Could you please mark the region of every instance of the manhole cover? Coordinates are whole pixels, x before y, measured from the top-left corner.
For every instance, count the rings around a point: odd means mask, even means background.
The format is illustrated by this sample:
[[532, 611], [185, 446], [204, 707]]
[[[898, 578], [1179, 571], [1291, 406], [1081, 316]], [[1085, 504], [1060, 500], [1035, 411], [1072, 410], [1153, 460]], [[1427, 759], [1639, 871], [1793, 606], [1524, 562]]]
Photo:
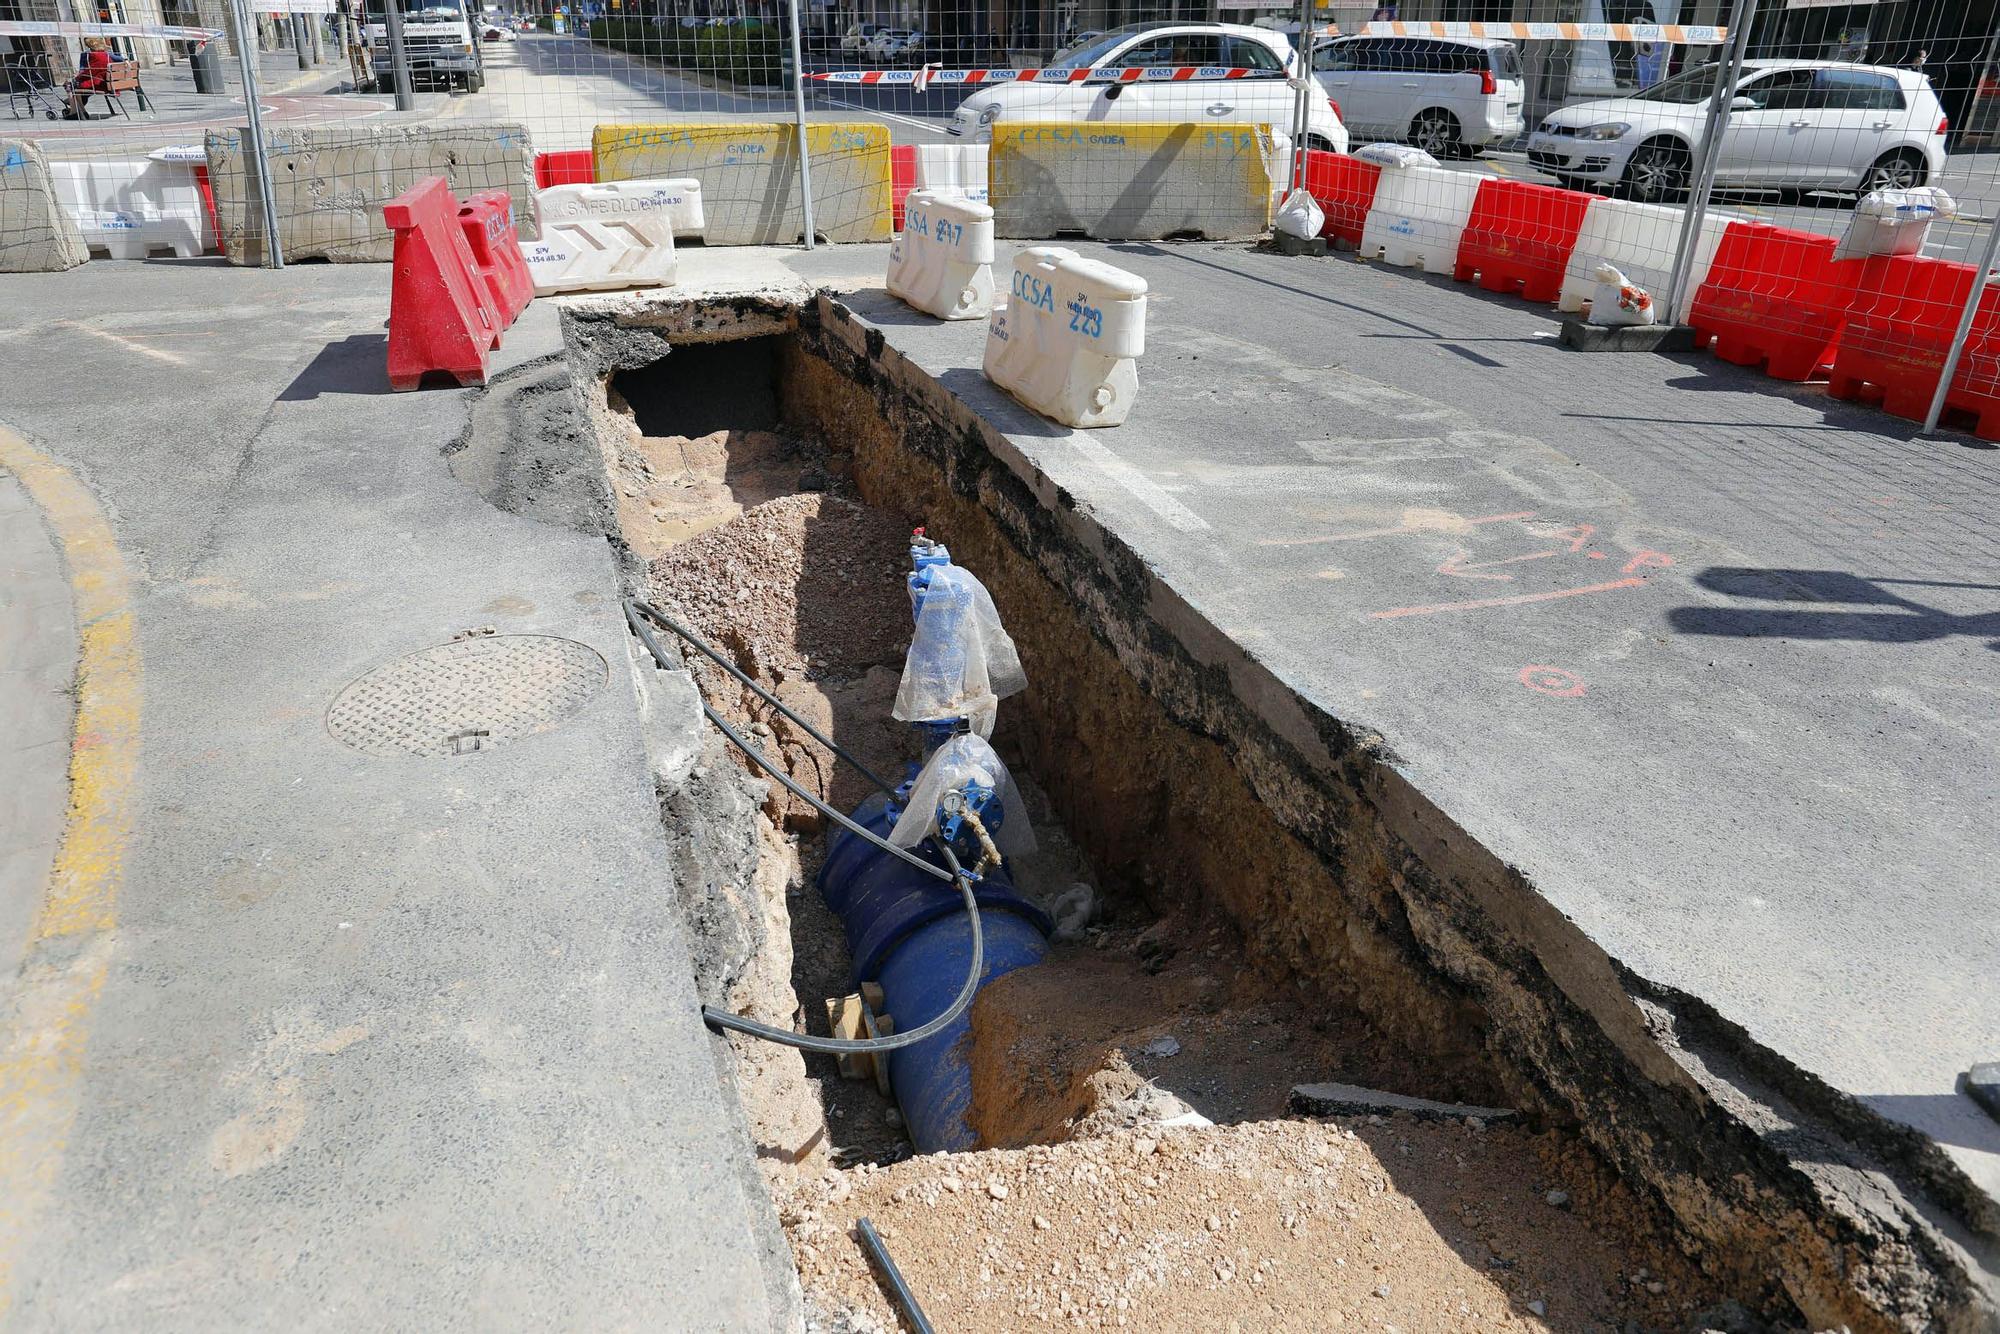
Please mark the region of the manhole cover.
[[327, 710], [327, 726], [334, 738], [368, 754], [437, 757], [467, 753], [554, 728], [579, 709], [609, 679], [606, 661], [589, 646], [560, 637], [515, 635], [469, 638], [412, 654], [368, 672], [345, 687]]

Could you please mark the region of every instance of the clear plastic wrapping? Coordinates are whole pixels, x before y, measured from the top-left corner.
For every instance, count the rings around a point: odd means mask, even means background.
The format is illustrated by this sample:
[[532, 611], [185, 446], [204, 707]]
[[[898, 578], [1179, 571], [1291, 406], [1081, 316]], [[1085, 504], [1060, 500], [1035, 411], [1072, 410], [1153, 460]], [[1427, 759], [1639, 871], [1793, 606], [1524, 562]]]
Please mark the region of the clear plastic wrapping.
[[906, 723], [965, 717], [980, 737], [991, 737], [999, 699], [1024, 689], [1027, 683], [1014, 643], [1005, 630], [987, 588], [969, 571], [953, 564], [934, 568], [916, 616], [914, 633], [892, 713]]
[[889, 835], [889, 841], [899, 847], [912, 848], [937, 830], [937, 805], [947, 792], [972, 782], [995, 791], [1003, 817], [997, 830], [988, 825], [996, 847], [1007, 857], [1032, 854], [1037, 847], [1023, 801], [1004, 764], [988, 741], [977, 735], [963, 734], [952, 737], [937, 749], [915, 780], [906, 806]]

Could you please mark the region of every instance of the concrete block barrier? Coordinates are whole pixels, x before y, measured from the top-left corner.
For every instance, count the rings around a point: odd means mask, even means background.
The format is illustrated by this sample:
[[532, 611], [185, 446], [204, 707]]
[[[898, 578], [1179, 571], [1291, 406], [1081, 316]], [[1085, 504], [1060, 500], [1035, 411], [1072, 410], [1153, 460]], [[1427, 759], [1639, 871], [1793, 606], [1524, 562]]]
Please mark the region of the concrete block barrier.
[[23, 140], [0, 140], [0, 272], [54, 272], [70, 269], [86, 261], [90, 256], [75, 221], [61, 204], [47, 159], [35, 143]]
[[216, 237], [196, 176], [193, 161], [148, 157], [52, 162], [50, 166], [58, 197], [75, 222], [86, 246], [116, 259], [142, 259], [163, 248], [178, 257], [193, 257], [214, 248]]
[[[1685, 214], [1681, 208], [1602, 198], [1589, 206], [1564, 274], [1557, 307], [1564, 312], [1580, 311], [1596, 287], [1595, 269], [1607, 262], [1617, 267], [1632, 282], [1653, 294], [1657, 303], [1664, 303]], [[1681, 311], [1658, 310], [1662, 321], [1678, 323], [1705, 280], [1729, 224], [1740, 219], [1710, 210], [1693, 252], [1691, 270], [1684, 285]]]
[[1436, 273], [1452, 274], [1468, 220], [1472, 213], [1482, 177], [1474, 173], [1449, 171], [1438, 168], [1383, 166], [1364, 225], [1358, 252], [1362, 257]]
[[995, 255], [993, 210], [984, 203], [919, 189], [906, 196], [905, 225], [891, 250], [886, 286], [890, 294], [919, 310], [947, 320], [983, 318], [993, 310], [994, 288], [991, 267]]
[[546, 296], [568, 291], [604, 290], [673, 284], [677, 270], [673, 231], [663, 214], [646, 214], [618, 218], [579, 217], [545, 223], [539, 240], [520, 242], [520, 250], [537, 294]]
[[[699, 184], [705, 221], [703, 240], [710, 245], [790, 244], [804, 239], [804, 216], [798, 177], [798, 135], [794, 124], [775, 122], [597, 125], [592, 139], [597, 182], [690, 178]], [[888, 129], [880, 124], [822, 122], [807, 126], [816, 234], [832, 243], [891, 240], [892, 172]]]
[[[533, 155], [529, 133], [518, 124], [456, 123], [445, 125], [325, 127], [278, 126], [266, 134], [281, 245], [287, 259], [323, 258], [345, 262], [388, 262], [393, 255], [393, 237], [381, 214], [383, 205], [429, 176], [444, 175], [457, 197], [494, 189], [508, 190], [522, 234], [531, 240], [535, 233]], [[244, 134], [236, 129], [206, 133], [208, 166], [222, 242], [232, 263], [258, 266], [265, 262], [261, 205], [255, 198], [255, 180], [246, 169]]]
[[544, 232], [554, 224], [578, 220], [624, 221], [640, 217], [659, 217], [668, 224], [676, 241], [703, 240], [705, 218], [700, 182], [693, 179], [672, 180], [638, 180], [591, 184], [566, 184], [538, 190], [535, 203]]
[[1136, 358], [1144, 352], [1147, 283], [1136, 275], [1061, 247], [1030, 247], [1017, 254], [1007, 304], [995, 309], [990, 320], [983, 364], [986, 376], [1031, 408], [1072, 428], [1116, 426], [1127, 420], [1137, 394]]
[[1276, 149], [1269, 126], [1241, 124], [1133, 123], [1054, 123], [1001, 121], [994, 126], [990, 162], [990, 201], [995, 211], [996, 235], [1013, 238], [1049, 238], [1064, 232], [1080, 232], [1097, 240], [1152, 240], [1198, 234], [1214, 240], [1260, 237], [1270, 225]]

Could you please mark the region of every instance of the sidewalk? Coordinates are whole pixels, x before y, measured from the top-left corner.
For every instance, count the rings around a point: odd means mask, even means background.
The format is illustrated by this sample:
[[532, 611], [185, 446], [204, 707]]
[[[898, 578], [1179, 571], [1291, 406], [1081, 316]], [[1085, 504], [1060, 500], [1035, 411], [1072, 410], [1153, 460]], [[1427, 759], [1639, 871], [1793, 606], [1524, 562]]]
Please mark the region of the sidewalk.
[[[104, 841], [90, 913], [42, 925], [24, 963], [0, 920], [0, 1303], [13, 1329], [613, 1328], [774, 1330], [795, 1324], [796, 1286], [714, 1038], [702, 1028], [633, 686], [612, 553], [604, 538], [505, 514], [452, 475], [447, 457], [468, 432], [468, 392], [387, 393], [383, 364], [389, 266], [304, 266], [279, 273], [214, 265], [98, 262], [68, 274], [13, 276], [0, 324], [14, 370], [0, 394], [0, 422], [89, 486], [128, 572], [137, 749], [121, 836]], [[487, 628], [496, 647], [562, 657], [576, 693], [538, 732], [474, 753], [430, 757], [357, 748], [332, 705], [363, 675]], [[508, 334], [495, 374], [563, 350], [554, 306], [537, 302]], [[421, 674], [380, 696], [390, 734], [420, 728]], [[23, 522], [0, 492], [0, 524]]]

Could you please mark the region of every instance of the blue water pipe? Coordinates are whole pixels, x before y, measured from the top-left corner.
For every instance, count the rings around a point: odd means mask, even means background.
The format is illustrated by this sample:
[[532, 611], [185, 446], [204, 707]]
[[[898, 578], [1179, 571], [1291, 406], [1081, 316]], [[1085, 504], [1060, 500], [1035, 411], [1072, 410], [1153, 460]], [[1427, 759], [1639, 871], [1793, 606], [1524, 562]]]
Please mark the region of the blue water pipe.
[[[842, 922], [851, 952], [854, 983], [878, 982], [898, 1031], [909, 1031], [946, 1012], [962, 986], [971, 962], [970, 924], [959, 891], [843, 828], [834, 830], [818, 878], [821, 896]], [[968, 1012], [921, 1042], [887, 1053], [890, 1082], [914, 1145], [922, 1152], [977, 1148], [978, 1140], [967, 1119], [971, 1098]], [[987, 868], [973, 887], [985, 932], [980, 984], [1044, 960], [1052, 923], [1047, 914], [1017, 892], [1004, 864]], [[1004, 810], [993, 789], [969, 783], [947, 797], [936, 818], [940, 832], [913, 850], [932, 865], [946, 865], [936, 840], [943, 837], [967, 867], [981, 862], [981, 846], [963, 812], [970, 810], [991, 835], [1004, 821]], [[852, 820], [885, 839], [902, 813], [918, 768], [914, 764], [896, 793], [875, 793], [854, 808]], [[914, 614], [921, 614], [933, 572], [950, 563], [949, 552], [918, 530], [912, 541], [909, 583]], [[966, 729], [966, 719], [921, 720], [927, 757], [949, 737]]]

